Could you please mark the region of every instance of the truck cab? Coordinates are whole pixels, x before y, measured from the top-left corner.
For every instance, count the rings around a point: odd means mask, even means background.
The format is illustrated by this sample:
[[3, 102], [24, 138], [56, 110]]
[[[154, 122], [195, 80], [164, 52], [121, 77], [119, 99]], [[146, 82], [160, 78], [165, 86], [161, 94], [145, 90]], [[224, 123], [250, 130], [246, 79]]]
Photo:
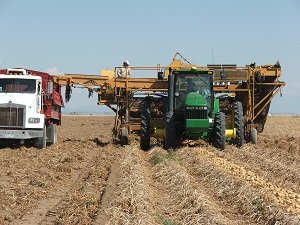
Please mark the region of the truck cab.
[[[22, 143], [29, 140], [33, 142], [36, 147], [45, 149], [47, 142], [51, 143], [55, 142], [56, 136], [56, 132], [53, 127], [55, 125], [60, 123], [60, 118], [56, 120], [51, 119], [51, 112], [49, 118], [45, 113], [45, 98], [47, 93], [53, 89], [53, 83], [45, 81], [45, 76], [34, 74], [31, 71], [23, 69], [8, 69], [4, 71], [0, 70], [0, 139], [6, 139], [18, 141]], [[45, 88], [45, 84], [49, 85], [48, 89]], [[54, 107], [57, 107], [53, 104]]]
[[26, 71], [22, 72], [22, 76], [14, 74], [9, 69], [7, 75], [0, 75], [0, 127], [5, 128], [22, 128], [27, 129], [32, 128], [34, 129], [43, 128], [44, 120], [44, 116], [41, 112], [42, 106], [42, 96], [41, 81], [41, 77], [31, 75], [26, 73]]

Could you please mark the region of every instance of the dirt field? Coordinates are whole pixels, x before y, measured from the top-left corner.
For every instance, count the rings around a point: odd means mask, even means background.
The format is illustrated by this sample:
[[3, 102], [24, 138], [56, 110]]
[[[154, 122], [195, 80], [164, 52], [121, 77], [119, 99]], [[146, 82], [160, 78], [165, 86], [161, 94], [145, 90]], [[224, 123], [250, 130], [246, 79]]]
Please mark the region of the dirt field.
[[166, 152], [159, 146], [155, 146], [148, 152], [139, 151], [138, 138], [134, 137], [130, 146], [123, 147], [111, 143], [112, 117], [80, 117], [63, 117], [63, 124], [59, 129], [59, 143], [45, 150], [24, 147], [8, 148], [4, 146], [0, 150], [0, 224], [16, 225], [21, 224], [109, 224], [159, 224], [168, 225], [217, 224], [277, 224], [300, 224], [300, 117], [270, 117], [267, 122], [265, 132], [259, 136], [259, 143], [255, 146], [247, 143], [240, 149], [228, 145], [223, 153], [202, 142], [193, 147], [185, 145], [175, 152]]

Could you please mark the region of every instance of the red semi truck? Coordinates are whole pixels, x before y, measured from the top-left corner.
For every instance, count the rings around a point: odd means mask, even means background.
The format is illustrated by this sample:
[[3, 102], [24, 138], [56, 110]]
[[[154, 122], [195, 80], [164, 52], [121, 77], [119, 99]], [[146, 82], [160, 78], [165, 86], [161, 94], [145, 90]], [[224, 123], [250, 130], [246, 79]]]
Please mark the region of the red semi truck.
[[31, 70], [19, 68], [15, 69], [4, 69], [0, 70], [0, 142], [3, 142], [3, 140], [17, 142], [23, 144], [27, 142], [38, 148], [46, 148], [47, 145], [55, 144], [57, 140], [56, 126], [61, 124], [61, 107], [63, 107], [63, 102], [60, 85], [54, 81], [52, 76], [47, 73]]

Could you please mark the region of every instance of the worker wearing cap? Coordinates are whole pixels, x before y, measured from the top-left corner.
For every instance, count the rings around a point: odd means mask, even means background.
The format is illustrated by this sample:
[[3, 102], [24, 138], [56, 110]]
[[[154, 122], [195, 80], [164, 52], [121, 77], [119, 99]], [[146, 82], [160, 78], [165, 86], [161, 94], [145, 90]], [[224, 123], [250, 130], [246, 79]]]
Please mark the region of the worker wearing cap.
[[131, 74], [131, 71], [129, 67], [129, 63], [128, 60], [125, 60], [123, 63], [123, 67], [118, 69], [117, 73], [117, 77], [120, 78], [130, 78]]

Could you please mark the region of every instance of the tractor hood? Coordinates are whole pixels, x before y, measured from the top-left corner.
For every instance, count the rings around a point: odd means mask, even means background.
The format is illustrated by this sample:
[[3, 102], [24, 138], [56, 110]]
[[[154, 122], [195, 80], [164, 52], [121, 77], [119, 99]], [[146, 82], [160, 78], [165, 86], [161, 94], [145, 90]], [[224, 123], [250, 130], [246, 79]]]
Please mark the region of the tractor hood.
[[186, 106], [208, 106], [208, 103], [205, 97], [200, 94], [196, 92], [192, 92], [187, 95], [186, 100], [185, 102]]

